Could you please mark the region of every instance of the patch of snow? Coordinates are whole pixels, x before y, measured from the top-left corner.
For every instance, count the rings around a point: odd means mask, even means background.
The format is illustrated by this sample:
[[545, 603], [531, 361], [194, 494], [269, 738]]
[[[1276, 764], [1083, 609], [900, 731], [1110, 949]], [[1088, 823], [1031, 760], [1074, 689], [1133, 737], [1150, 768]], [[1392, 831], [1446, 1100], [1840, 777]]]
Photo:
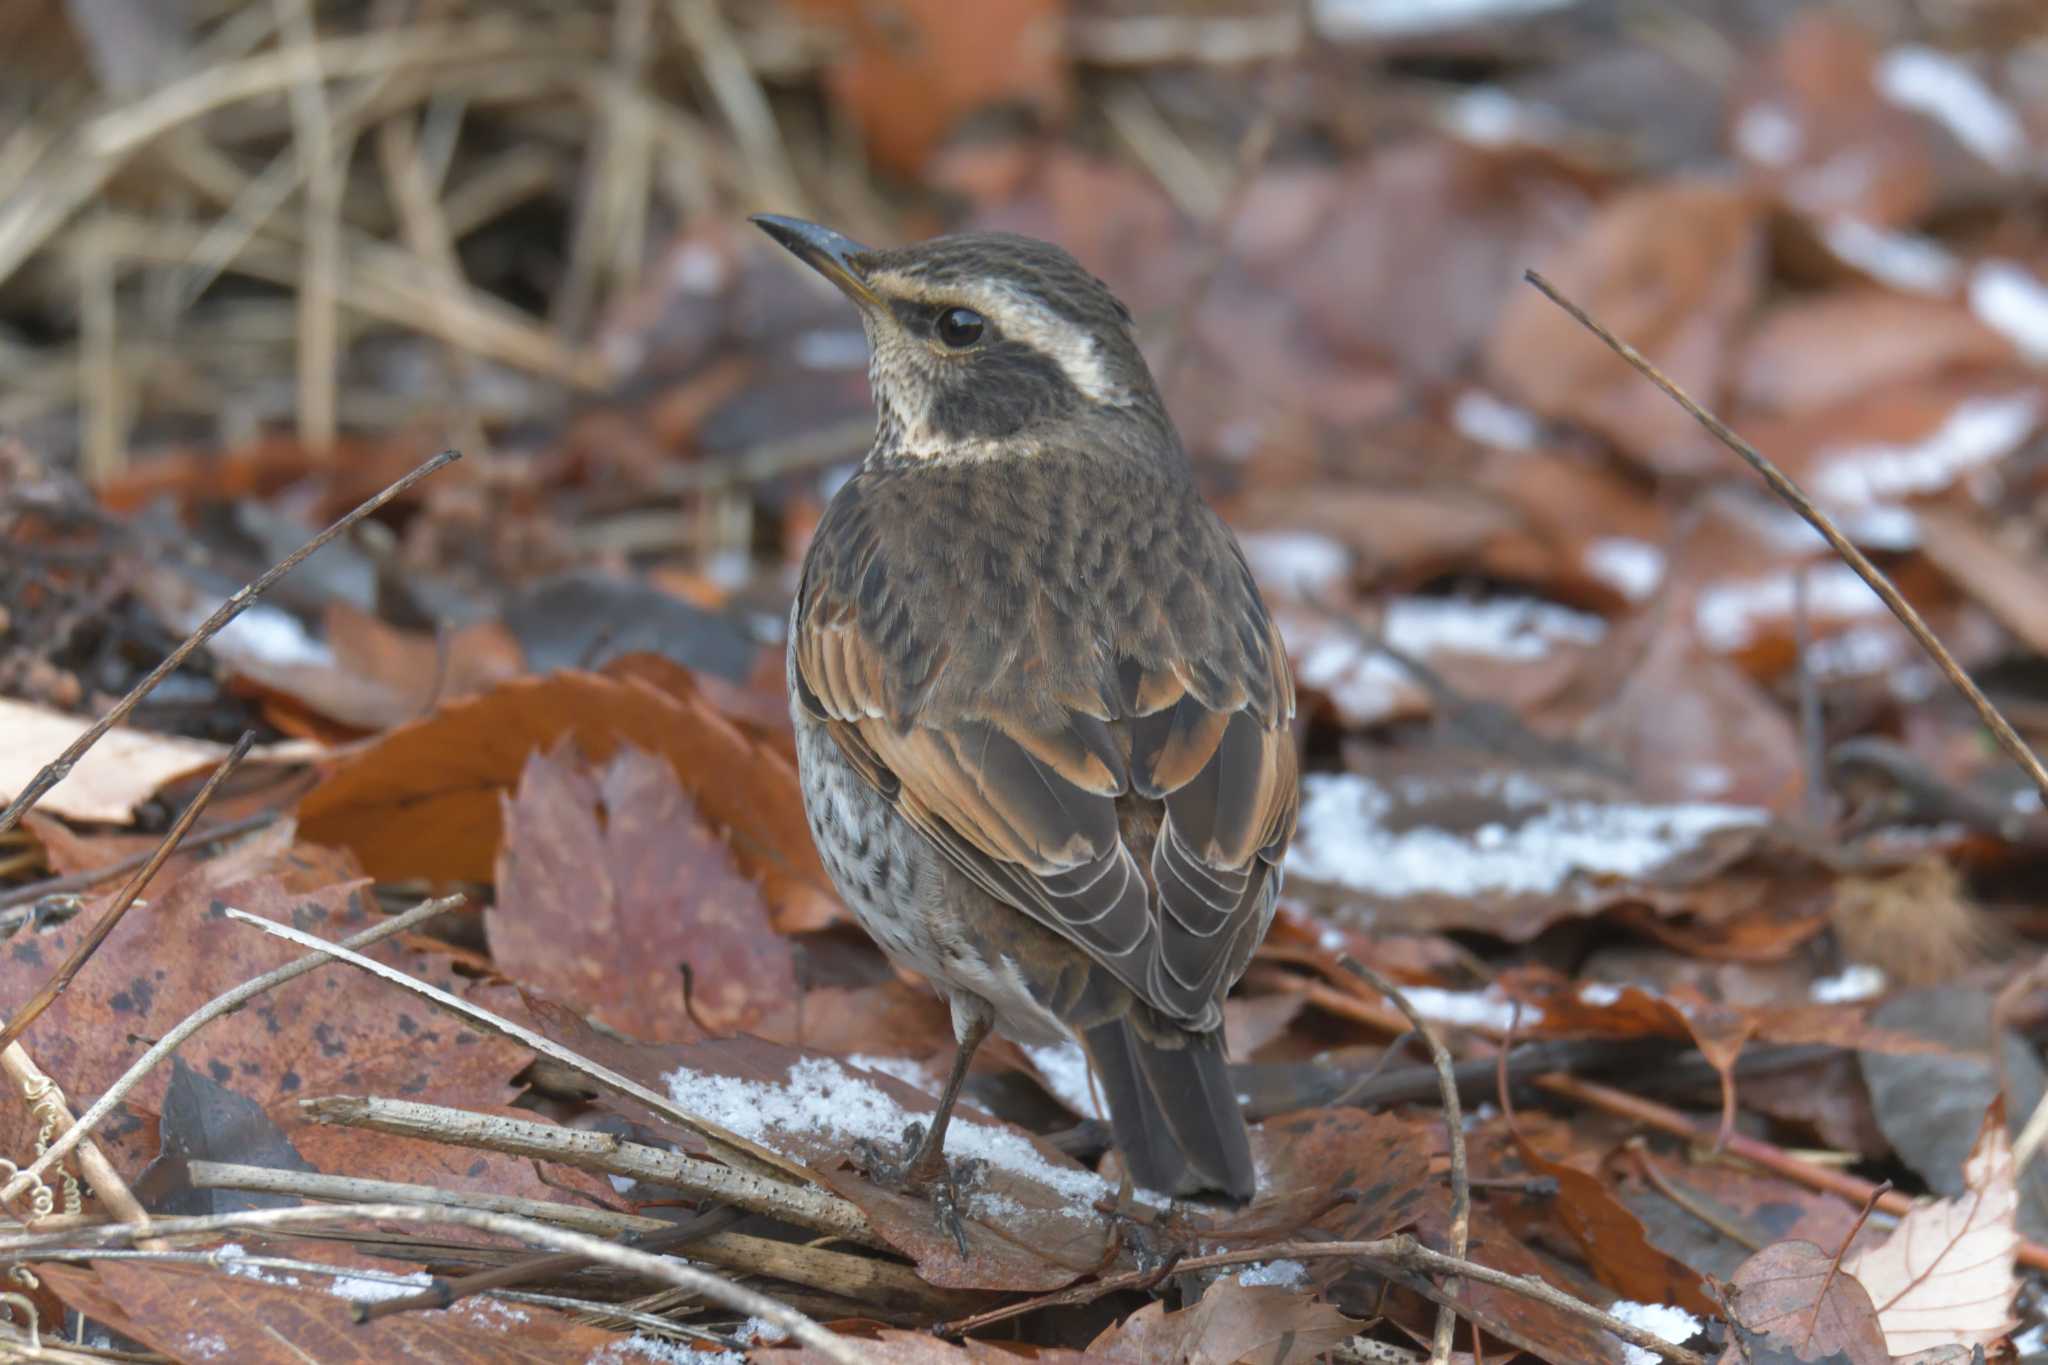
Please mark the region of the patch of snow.
[[759, 1317], [750, 1317], [733, 1332], [733, 1339], [741, 1345], [764, 1345], [773, 1344], [786, 1339], [788, 1334], [782, 1328]]
[[241, 1243], [229, 1242], [215, 1249], [212, 1254], [215, 1263], [229, 1275], [287, 1287], [297, 1287], [302, 1283], [296, 1275], [271, 1270], [248, 1262], [248, 1251]]
[[844, 1060], [850, 1065], [889, 1076], [915, 1088], [936, 1095], [942, 1086], [942, 1081], [921, 1060], [861, 1053], [847, 1054]]
[[1998, 461], [2011, 453], [2036, 429], [2040, 416], [2040, 396], [2034, 392], [2018, 391], [1995, 397], [1976, 397], [1960, 401], [1934, 431], [1912, 444], [1872, 443], [1838, 449], [1823, 455], [1811, 484], [1822, 500], [1850, 505], [1878, 503], [1908, 495], [1938, 492], [1952, 485], [1965, 472]]
[[1888, 978], [1883, 970], [1872, 964], [1850, 964], [1836, 976], [1815, 980], [1810, 987], [1810, 997], [1813, 1002], [1821, 1004], [1846, 1003], [1872, 998], [1883, 993], [1888, 987]]
[[[222, 628], [207, 646], [228, 658], [253, 660], [272, 665], [334, 667], [335, 658], [327, 644], [313, 636], [299, 619], [290, 612], [263, 602], [256, 602]], [[187, 629], [196, 628], [216, 607], [208, 607], [192, 611]]]
[[1306, 1282], [1307, 1274], [1305, 1266], [1300, 1261], [1281, 1259], [1251, 1263], [1243, 1266], [1236, 1275], [1238, 1282], [1245, 1286], [1275, 1286], [1285, 1288], [1298, 1288]]
[[[849, 1073], [836, 1059], [809, 1056], [793, 1063], [783, 1084], [707, 1074], [680, 1067], [664, 1076], [670, 1097], [683, 1109], [755, 1141], [765, 1141], [774, 1133], [819, 1135], [844, 1142], [850, 1148], [859, 1138], [880, 1143], [898, 1143], [905, 1128], [928, 1117], [905, 1109], [878, 1087]], [[1093, 1172], [1052, 1163], [1022, 1133], [990, 1125], [956, 1110], [946, 1141], [948, 1157], [979, 1158], [995, 1169], [1049, 1188], [1079, 1206], [1088, 1206], [1116, 1189]], [[987, 1203], [989, 1196], [978, 1193], [976, 1201]]]
[[1474, 145], [1484, 147], [1542, 144], [1557, 140], [1564, 126], [1552, 108], [1526, 101], [1495, 85], [1469, 87], [1444, 105], [1443, 123], [1450, 134]]
[[1256, 417], [1243, 417], [1226, 423], [1215, 432], [1214, 440], [1218, 453], [1235, 462], [1246, 461], [1257, 453], [1265, 436], [1265, 423]]
[[[1606, 624], [1598, 617], [1528, 598], [1498, 598], [1477, 602], [1458, 599], [1406, 597], [1390, 603], [1380, 627], [1389, 645], [1421, 660], [1441, 651], [1512, 661], [1531, 661], [1547, 656], [1555, 644], [1592, 645], [1604, 638]], [[1309, 642], [1295, 653], [1299, 681], [1329, 694], [1346, 714], [1364, 723], [1389, 714], [1417, 684], [1402, 665], [1347, 630], [1319, 622], [1304, 627]]]
[[1325, 39], [1342, 42], [1403, 35], [1425, 34], [1530, 16], [1570, 6], [1575, 0], [1313, 0], [1311, 13], [1314, 27]]
[[2040, 791], [2030, 786], [2014, 790], [2007, 800], [2011, 809], [2020, 813], [2037, 814], [2043, 810], [2043, 801]]
[[1863, 547], [1902, 552], [1918, 548], [1921, 541], [1920, 523], [1910, 508], [1896, 504], [1874, 503], [1843, 511], [1836, 519], [1839, 527], [1849, 539]]
[[1293, 531], [1289, 532], [1250, 532], [1239, 535], [1240, 544], [1256, 579], [1271, 590], [1311, 595], [1329, 592], [1340, 586], [1352, 570], [1354, 552], [1334, 538], [1314, 532]]
[[1588, 982], [1580, 985], [1576, 993], [1579, 1000], [1597, 1008], [1606, 1008], [1618, 1003], [1623, 995], [1623, 988], [1614, 984], [1602, 982]]
[[1735, 146], [1740, 154], [1754, 163], [1774, 167], [1789, 165], [1799, 156], [1804, 144], [1804, 130], [1790, 112], [1775, 101], [1749, 105], [1738, 117], [1733, 132]]
[[529, 1314], [523, 1310], [491, 1297], [473, 1295], [459, 1301], [447, 1311], [460, 1314], [468, 1319], [473, 1325], [493, 1331], [505, 1332], [531, 1321]]
[[1515, 823], [1495, 823], [1470, 832], [1418, 824], [1389, 828], [1397, 793], [1359, 774], [1312, 774], [1306, 777], [1298, 834], [1285, 863], [1290, 874], [1390, 899], [1421, 895], [1550, 894], [1562, 890], [1578, 875], [1625, 877], [1648, 875], [1714, 832], [1764, 823], [1767, 813], [1752, 807], [1703, 803], [1658, 805], [1562, 799], [1525, 777], [1487, 778], [1468, 785], [1470, 794], [1493, 797], [1513, 812]]
[[1821, 234], [1828, 248], [1843, 261], [1862, 270], [1880, 282], [1907, 292], [1942, 294], [1954, 287], [1961, 273], [1961, 266], [1950, 252], [1932, 239], [1884, 229], [1853, 217], [1836, 217], [1823, 224]]
[[623, 1195], [629, 1194], [638, 1184], [635, 1178], [622, 1176], [614, 1173], [608, 1173], [607, 1178], [616, 1194]]
[[707, 296], [719, 293], [724, 287], [728, 273], [725, 259], [722, 254], [707, 243], [699, 241], [684, 244], [672, 257], [669, 263], [669, 284], [680, 292]]
[[1467, 389], [1459, 395], [1452, 408], [1451, 415], [1453, 424], [1460, 434], [1477, 443], [1508, 449], [1522, 450], [1534, 448], [1540, 441], [1543, 429], [1540, 420], [1528, 410], [1504, 401], [1481, 389]]
[[1890, 102], [1922, 114], [1944, 125], [1965, 148], [1996, 168], [2009, 172], [2023, 168], [2028, 158], [2028, 138], [2025, 126], [2009, 104], [1994, 92], [1970, 66], [1949, 53], [1919, 45], [1904, 45], [1886, 52], [1878, 61], [1874, 84]]
[[1583, 558], [1587, 571], [1632, 601], [1641, 601], [1650, 596], [1663, 580], [1667, 562], [1664, 549], [1649, 542], [1630, 537], [1612, 536], [1594, 540], [1584, 548]]
[[187, 1333], [182, 1348], [192, 1358], [207, 1360], [227, 1358], [231, 1349], [226, 1339], [217, 1334]]
[[1689, 798], [1710, 799], [1724, 794], [1735, 786], [1735, 774], [1725, 766], [1706, 762], [1690, 764], [1683, 773], [1683, 784], [1685, 793]]
[[1518, 1008], [1520, 1022], [1526, 1025], [1540, 1020], [1541, 1011], [1533, 1006], [1508, 1000], [1494, 987], [1481, 991], [1459, 992], [1424, 986], [1402, 987], [1402, 993], [1418, 1013], [1427, 1019], [1456, 1026], [1482, 1028], [1504, 1031], [1516, 1020]]
[[794, 358], [799, 366], [809, 370], [830, 371], [865, 370], [868, 364], [868, 344], [863, 330], [848, 328], [820, 328], [804, 332], [798, 336], [794, 350]]
[[376, 1302], [404, 1297], [432, 1285], [431, 1277], [422, 1271], [404, 1275], [394, 1275], [371, 1278], [358, 1275], [338, 1274], [330, 1287], [330, 1293], [337, 1297], [359, 1302]]
[[2036, 1323], [2014, 1337], [2011, 1344], [2014, 1351], [2020, 1359], [2025, 1360], [2044, 1353], [2048, 1353], [2048, 1323]]
[[1970, 308], [1980, 321], [2005, 336], [2033, 363], [2048, 363], [2048, 287], [2030, 270], [2012, 261], [1986, 260], [1971, 273], [1967, 291]]
[[[1729, 652], [1745, 648], [1755, 640], [1765, 622], [1792, 618], [1798, 597], [1796, 571], [1788, 569], [1762, 577], [1715, 583], [1700, 592], [1695, 604], [1695, 623], [1701, 639], [1716, 651]], [[1848, 618], [1886, 615], [1886, 608], [1870, 587], [1846, 564], [1836, 562], [1811, 566], [1806, 571], [1806, 608], [1811, 618]]]
[[730, 1352], [703, 1350], [665, 1339], [641, 1334], [636, 1334], [608, 1344], [585, 1358], [585, 1365], [630, 1365], [636, 1361], [652, 1361], [662, 1365], [738, 1365], [744, 1357]]
[[1871, 622], [1854, 625], [1844, 631], [1813, 642], [1805, 657], [1806, 666], [1820, 679], [1854, 678], [1891, 671], [1918, 653], [1902, 629], [1889, 622]]
[[[1633, 1327], [1640, 1328], [1672, 1344], [1682, 1344], [1704, 1330], [1704, 1325], [1698, 1317], [1677, 1307], [1618, 1300], [1607, 1307], [1608, 1314]], [[1624, 1344], [1624, 1359], [1627, 1365], [1659, 1365], [1659, 1357], [1648, 1349]]]
[[1076, 1042], [1068, 1041], [1059, 1044], [1023, 1046], [1024, 1051], [1053, 1095], [1071, 1110], [1082, 1117], [1107, 1120], [1108, 1114], [1098, 1102], [1086, 1054]]

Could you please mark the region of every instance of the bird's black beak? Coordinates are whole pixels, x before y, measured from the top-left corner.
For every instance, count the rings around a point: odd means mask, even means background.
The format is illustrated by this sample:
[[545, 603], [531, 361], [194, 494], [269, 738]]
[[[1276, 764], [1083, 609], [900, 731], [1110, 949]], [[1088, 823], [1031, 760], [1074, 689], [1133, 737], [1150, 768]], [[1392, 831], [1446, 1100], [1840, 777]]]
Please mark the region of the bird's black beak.
[[862, 308], [880, 308], [881, 301], [868, 284], [856, 258], [867, 254], [868, 248], [827, 227], [792, 217], [770, 214], [755, 214], [749, 219], [791, 253], [824, 276]]

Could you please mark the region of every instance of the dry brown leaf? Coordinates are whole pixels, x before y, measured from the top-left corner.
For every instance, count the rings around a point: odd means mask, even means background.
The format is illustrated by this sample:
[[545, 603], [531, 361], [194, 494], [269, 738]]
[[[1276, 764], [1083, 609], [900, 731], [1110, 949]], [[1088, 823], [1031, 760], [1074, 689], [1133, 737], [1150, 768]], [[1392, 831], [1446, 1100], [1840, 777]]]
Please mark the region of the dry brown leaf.
[[[1740, 1331], [1762, 1335], [1766, 1344], [1794, 1352], [1794, 1360], [1823, 1360], [1850, 1365], [1890, 1365], [1890, 1355], [1869, 1296], [1859, 1281], [1838, 1263], [1838, 1258], [1807, 1241], [1784, 1241], [1763, 1248], [1744, 1262], [1726, 1288], [1727, 1303]], [[1743, 1358], [1732, 1345], [1728, 1357]]]
[[1365, 1324], [1346, 1318], [1332, 1306], [1317, 1302], [1311, 1293], [1275, 1285], [1243, 1284], [1241, 1274], [1213, 1282], [1194, 1305], [1171, 1313], [1155, 1301], [1097, 1336], [1088, 1349], [1091, 1355], [1135, 1365], [1232, 1365], [1248, 1359], [1267, 1365], [1308, 1365], [1355, 1334]]
[[[227, 753], [227, 746], [116, 726], [86, 753], [68, 775], [40, 798], [37, 808], [47, 814], [80, 821], [126, 824], [137, 807], [174, 778], [217, 764]], [[93, 722], [32, 704], [0, 698], [0, 787], [0, 803], [21, 793], [45, 765], [58, 757]]]
[[1746, 430], [1749, 419], [1769, 412], [1787, 416], [1835, 407], [1888, 386], [1975, 368], [2012, 364], [2015, 357], [2011, 344], [1959, 303], [1857, 287], [1788, 300], [1771, 308], [1743, 343], [1735, 381], [1736, 426]]
[[[1702, 401], [1714, 401], [1727, 370], [1732, 330], [1745, 317], [1757, 294], [1764, 240], [1759, 205], [1750, 195], [1714, 182], [1680, 180], [1629, 191], [1603, 207], [1584, 231], [1539, 268], [1554, 284]], [[1606, 437], [1628, 457], [1659, 474], [1696, 475], [1721, 471], [1728, 456], [1685, 413], [1575, 321], [1533, 289], [1512, 292], [1485, 350], [1488, 372], [1519, 399], [1545, 415], [1576, 422]]]
[[601, 761], [627, 740], [668, 760], [704, 815], [725, 829], [743, 869], [759, 879], [783, 931], [818, 927], [840, 913], [805, 823], [794, 770], [772, 747], [753, 739], [697, 697], [658, 689], [643, 679], [564, 670], [544, 677], [513, 680], [477, 697], [444, 705], [427, 718], [392, 731], [336, 769], [303, 803], [300, 817], [308, 838], [353, 848], [379, 879], [491, 880], [502, 835], [500, 800], [516, 783], [529, 754], [573, 735], [581, 751]]
[[1954, 508], [1931, 506], [1917, 510], [1923, 551], [1956, 585], [1990, 612], [2035, 654], [2048, 654], [2048, 600], [2040, 590], [2047, 568], [2036, 556], [2002, 541], [1981, 519]]
[[494, 962], [506, 975], [574, 1004], [627, 1035], [651, 1041], [685, 1041], [709, 1030], [735, 1032], [780, 1006], [796, 990], [791, 947], [771, 924], [758, 884], [740, 873], [730, 847], [705, 821], [668, 761], [623, 742], [603, 766], [584, 765], [567, 739], [549, 753], [529, 756], [516, 793], [504, 800], [505, 841], [497, 862], [497, 900], [486, 919]]
[[1843, 1269], [1861, 1281], [1875, 1305], [1887, 1348], [1896, 1355], [1955, 1345], [1988, 1345], [2002, 1338], [2016, 1323], [2012, 1310], [2018, 1285], [2015, 1256], [2019, 1245], [2017, 1172], [2001, 1103], [1993, 1105], [1964, 1168], [1966, 1190], [1952, 1199], [1917, 1202], [1883, 1244], [1845, 1259]]

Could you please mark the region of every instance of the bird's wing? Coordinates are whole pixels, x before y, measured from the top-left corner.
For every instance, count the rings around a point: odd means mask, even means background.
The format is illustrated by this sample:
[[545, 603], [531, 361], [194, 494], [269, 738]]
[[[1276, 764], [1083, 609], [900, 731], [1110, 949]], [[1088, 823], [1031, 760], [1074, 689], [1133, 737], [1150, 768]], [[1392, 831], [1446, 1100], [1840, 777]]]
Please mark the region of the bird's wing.
[[[827, 728], [854, 766], [978, 885], [1075, 942], [1168, 1017], [1211, 1026], [1223, 991], [1240, 975], [1267, 924], [1275, 866], [1292, 831], [1299, 797], [1295, 753], [1288, 730], [1294, 695], [1279, 637], [1230, 534], [1197, 502], [1175, 534], [1198, 538], [1192, 552], [1166, 556], [1159, 583], [1118, 620], [1101, 593], [1064, 610], [1046, 593], [1008, 613], [945, 598], [975, 585], [936, 583], [892, 560], [886, 538], [837, 501], [814, 541], [794, 619], [793, 676], [799, 702]], [[1120, 796], [1159, 802], [1147, 870], [1119, 812]]]

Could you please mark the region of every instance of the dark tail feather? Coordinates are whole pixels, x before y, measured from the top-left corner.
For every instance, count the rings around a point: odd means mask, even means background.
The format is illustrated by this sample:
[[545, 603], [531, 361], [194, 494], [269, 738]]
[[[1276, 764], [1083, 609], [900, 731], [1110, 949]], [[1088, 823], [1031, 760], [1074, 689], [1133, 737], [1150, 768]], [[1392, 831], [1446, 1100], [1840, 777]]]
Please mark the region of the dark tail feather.
[[1126, 1017], [1088, 1028], [1083, 1035], [1109, 1108], [1114, 1140], [1136, 1184], [1166, 1194], [1185, 1194], [1204, 1189], [1219, 1190], [1239, 1202], [1249, 1201], [1255, 1190], [1255, 1173], [1244, 1119], [1229, 1080], [1220, 1033], [1186, 1035], [1185, 1045], [1168, 1048], [1148, 1042]]

